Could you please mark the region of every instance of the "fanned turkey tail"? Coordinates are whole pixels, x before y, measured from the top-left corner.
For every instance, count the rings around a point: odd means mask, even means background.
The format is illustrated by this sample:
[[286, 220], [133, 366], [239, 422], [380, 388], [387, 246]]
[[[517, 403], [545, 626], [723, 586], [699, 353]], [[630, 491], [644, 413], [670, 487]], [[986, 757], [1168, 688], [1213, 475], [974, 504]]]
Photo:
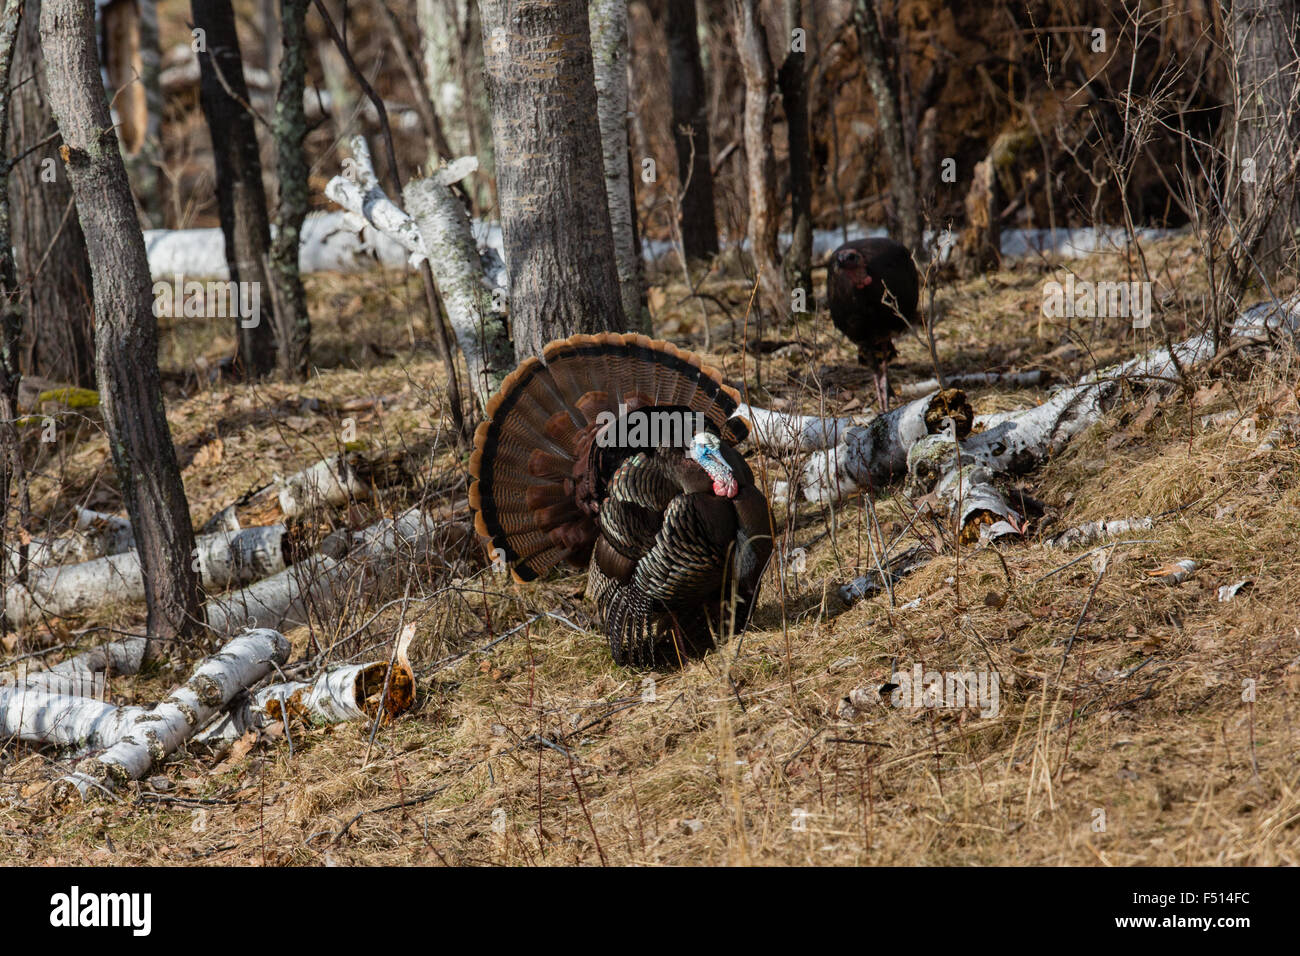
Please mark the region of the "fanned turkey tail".
[[595, 517], [595, 495], [588, 459], [601, 412], [618, 415], [620, 403], [628, 412], [644, 406], [682, 406], [703, 414], [732, 443], [743, 438], [746, 427], [740, 419], [729, 420], [739, 405], [739, 393], [723, 383], [721, 373], [670, 343], [635, 334], [578, 335], [548, 344], [541, 359], [529, 358], [510, 374], [486, 408], [486, 419], [477, 429], [471, 465], [470, 503], [476, 512], [476, 527], [519, 580], [531, 581], [563, 561], [585, 568], [599, 533]]

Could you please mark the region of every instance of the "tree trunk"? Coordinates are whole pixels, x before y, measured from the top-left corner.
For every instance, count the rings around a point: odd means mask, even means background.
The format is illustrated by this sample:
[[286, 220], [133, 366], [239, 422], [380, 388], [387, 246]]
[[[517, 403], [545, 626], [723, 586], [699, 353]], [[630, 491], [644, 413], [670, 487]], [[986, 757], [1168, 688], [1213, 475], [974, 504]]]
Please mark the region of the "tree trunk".
[[623, 309], [629, 328], [643, 328], [642, 315], [643, 303], [640, 259], [637, 255], [633, 224], [634, 201], [628, 168], [628, 39], [627, 0], [593, 0], [589, 6], [593, 62], [605, 179], [617, 271]]
[[[12, 168], [12, 241], [16, 250], [18, 281], [23, 292], [21, 304], [26, 313], [22, 359], [23, 373], [94, 388], [94, 319], [91, 271], [81, 227], [72, 204], [72, 192], [57, 158], [57, 128], [51, 117], [39, 30], [41, 0], [25, 0], [12, 73], [11, 127], [12, 135], [10, 155], [19, 156], [34, 149]], [[54, 139], [37, 149], [53, 133]]]
[[[779, 72], [779, 82], [787, 125], [792, 212], [792, 242], [786, 263], [786, 278], [792, 288], [804, 290], [806, 311], [813, 312], [812, 261], [812, 156], [809, 120], [809, 96], [806, 63], [807, 28], [802, 25], [802, 0], [785, 0], [785, 42], [790, 49]], [[798, 29], [805, 31], [797, 39], [793, 33]]]
[[273, 129], [277, 152], [277, 175], [279, 183], [279, 202], [276, 217], [277, 232], [270, 253], [270, 265], [274, 287], [274, 319], [276, 323], [277, 367], [284, 377], [301, 379], [307, 376], [310, 354], [310, 321], [305, 292], [299, 269], [299, 251], [301, 231], [309, 206], [308, 163], [303, 144], [308, 131], [304, 109], [304, 95], [306, 68], [306, 41], [305, 18], [309, 0], [280, 0], [282, 48], [279, 71], [280, 77]]
[[906, 143], [897, 81], [881, 30], [876, 0], [858, 0], [856, 22], [863, 60], [876, 107], [878, 134], [890, 175], [891, 194], [893, 199], [891, 229], [899, 240], [915, 254], [921, 252], [923, 235], [915, 172]]
[[962, 232], [952, 255], [962, 275], [969, 276], [997, 269], [1000, 263], [1000, 228], [999, 213], [1003, 204], [997, 171], [995, 154], [991, 153], [975, 165], [971, 185], [964, 200], [966, 227]]
[[160, 58], [157, 14], [155, 0], [111, 0], [100, 5], [101, 48], [123, 153], [141, 217], [147, 228], [162, 227], [162, 193], [159, 175], [161, 116], [164, 103], [160, 82]]
[[[192, 0], [191, 7], [195, 30], [202, 30], [198, 54], [201, 72], [200, 101], [212, 137], [217, 197], [231, 281], [255, 284], [269, 290], [266, 264], [270, 249], [269, 221], [257, 141], [255, 119], [248, 106], [249, 99], [230, 0]], [[237, 316], [235, 329], [241, 373], [248, 378], [262, 378], [275, 366], [274, 317], [270, 296], [261, 297], [261, 314], [253, 321]]]
[[197, 636], [202, 625], [200, 593], [192, 559], [195, 544], [186, 499], [164, 411], [157, 364], [157, 330], [147, 258], [101, 80], [95, 44], [93, 0], [47, 0], [41, 13], [40, 32], [51, 104], [65, 145], [61, 149], [91, 261], [97, 326], [96, 369], [112, 455], [138, 547], [145, 581], [149, 638], [167, 640]]
[[1255, 224], [1255, 228], [1242, 230], [1246, 244], [1258, 239], [1254, 258], [1267, 275], [1272, 277], [1295, 255], [1294, 237], [1300, 191], [1290, 160], [1300, 143], [1300, 107], [1297, 103], [1296, 52], [1300, 6], [1295, 0], [1233, 0], [1231, 13], [1232, 61], [1229, 71], [1234, 84], [1236, 152], [1233, 175], [1241, 184], [1237, 211], [1244, 224]]
[[384, 0], [375, 0], [373, 6], [388, 28], [394, 53], [410, 88], [412, 99], [426, 136], [426, 149], [429, 165], [435, 165], [439, 159], [450, 161], [457, 157], [446, 137], [442, 123], [411, 49], [402, 30], [400, 22]]
[[772, 111], [773, 71], [758, 0], [733, 0], [733, 27], [745, 82], [744, 139], [746, 153], [749, 208], [748, 239], [764, 303], [776, 319], [789, 314], [791, 302], [785, 285], [777, 242], [780, 213], [775, 186], [775, 161], [772, 149]]
[[[6, 606], [3, 595], [9, 552], [5, 547], [13, 476], [22, 468], [21, 444], [16, 425], [20, 376], [19, 359], [22, 313], [16, 266], [13, 253], [9, 196], [8, 142], [11, 71], [22, 13], [22, 0], [6, 0], [0, 18], [0, 618], [4, 617]], [[0, 636], [8, 630], [0, 624]], [[21, 559], [22, 551], [14, 554]]]
[[513, 339], [518, 359], [540, 354], [547, 342], [575, 334], [625, 329], [601, 158], [593, 146], [599, 138], [587, 7], [581, 0], [483, 0], [481, 7], [487, 75], [492, 102], [492, 119], [504, 246], [509, 277]]
[[680, 222], [684, 251], [688, 259], [700, 259], [715, 256], [718, 252], [718, 238], [714, 202], [707, 100], [698, 39], [695, 0], [667, 0], [665, 23], [667, 36], [672, 106], [672, 131], [676, 148], [679, 181], [685, 187], [681, 203]]
[[478, 189], [466, 182], [475, 215], [496, 204], [493, 137], [485, 71], [482, 30], [477, 2], [473, 0], [416, 0], [416, 14], [421, 37], [423, 78], [429, 98], [442, 124], [448, 146], [447, 159], [471, 154], [478, 158], [484, 186]]

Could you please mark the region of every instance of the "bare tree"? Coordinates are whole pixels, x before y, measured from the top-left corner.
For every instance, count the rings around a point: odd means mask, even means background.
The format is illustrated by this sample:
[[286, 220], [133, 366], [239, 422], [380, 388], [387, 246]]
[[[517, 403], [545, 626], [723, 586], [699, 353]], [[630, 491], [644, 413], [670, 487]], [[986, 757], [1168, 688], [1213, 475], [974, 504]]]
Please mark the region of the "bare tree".
[[746, 154], [749, 208], [748, 237], [764, 304], [777, 316], [789, 314], [790, 300], [784, 281], [777, 242], [780, 213], [776, 198], [775, 177], [775, 161], [772, 148], [772, 113], [773, 71], [759, 0], [732, 0], [733, 27], [745, 82], [744, 141]]
[[699, 45], [695, 0], [667, 0], [665, 23], [667, 35], [672, 107], [672, 131], [676, 148], [679, 180], [685, 185], [680, 214], [683, 246], [688, 259], [699, 259], [713, 256], [718, 253], [718, 242], [708, 123], [708, 107]]
[[160, 58], [156, 0], [108, 0], [100, 3], [100, 42], [103, 64], [118, 123], [119, 138], [134, 188], [133, 192], [143, 221], [150, 227], [161, 227], [163, 203], [159, 172], [161, 123], [163, 102], [160, 80]]
[[[231, 281], [256, 283], [269, 290], [267, 265], [270, 249], [269, 219], [257, 142], [255, 118], [251, 108], [230, 0], [191, 0], [201, 73], [200, 101], [210, 131], [215, 164], [217, 197]], [[261, 316], [253, 324], [237, 315], [235, 329], [241, 373], [250, 378], [261, 378], [275, 366], [274, 309], [269, 296], [261, 298]]]
[[891, 229], [899, 240], [916, 254], [922, 247], [922, 227], [915, 172], [904, 129], [897, 80], [899, 67], [886, 44], [876, 0], [857, 0], [855, 20], [864, 64], [876, 107], [878, 133], [889, 170], [891, 193], [893, 200]]
[[787, 124], [791, 199], [792, 241], [786, 264], [787, 279], [791, 287], [803, 290], [810, 312], [812, 307], [812, 153], [809, 121], [809, 97], [806, 61], [807, 28], [803, 26], [803, 0], [784, 0], [785, 34], [789, 50], [778, 73], [784, 111]]
[[1235, 148], [1230, 156], [1233, 181], [1240, 183], [1237, 214], [1244, 220], [1260, 217], [1260, 232], [1254, 258], [1266, 275], [1273, 277], [1291, 259], [1295, 251], [1294, 231], [1300, 206], [1300, 186], [1296, 181], [1295, 156], [1300, 145], [1300, 83], [1297, 79], [1297, 42], [1300, 37], [1300, 6], [1295, 0], [1233, 0], [1231, 7], [1232, 78], [1235, 113]]
[[306, 69], [306, 41], [305, 16], [310, 0], [280, 0], [282, 49], [279, 71], [280, 78], [273, 129], [277, 152], [277, 175], [279, 186], [279, 201], [276, 216], [277, 231], [271, 248], [269, 261], [274, 293], [278, 370], [287, 377], [302, 378], [307, 376], [310, 353], [310, 319], [298, 262], [301, 229], [309, 206], [308, 165], [304, 144], [308, 129], [304, 109], [304, 96]]
[[482, 0], [481, 9], [504, 242], [509, 279], [513, 340], [518, 358], [539, 354], [547, 342], [576, 333], [626, 329], [626, 322], [621, 303], [601, 156], [593, 146], [599, 139], [587, 6], [582, 0]]
[[26, 373], [93, 388], [95, 377], [91, 272], [82, 231], [73, 207], [72, 192], [57, 159], [57, 129], [51, 116], [39, 31], [41, 0], [26, 0], [15, 49], [10, 113], [12, 141], [12, 240], [16, 250], [18, 282], [23, 291], [21, 305], [26, 312], [21, 363]]
[[164, 410], [157, 363], [157, 331], [148, 261], [102, 83], [94, 34], [94, 0], [46, 0], [41, 12], [40, 29], [51, 105], [63, 140], [62, 153], [91, 260], [97, 328], [96, 367], [112, 456], [131, 521], [146, 586], [150, 642], [195, 636], [203, 621], [198, 579], [192, 563], [195, 544], [186, 499]]
[[22, 310], [11, 236], [9, 194], [9, 164], [7, 159], [9, 108], [11, 95], [10, 76], [22, 12], [22, 0], [5, 0], [0, 19], [0, 161], [3, 165], [0, 169], [0, 631], [5, 630], [7, 590], [3, 572], [9, 565], [5, 544], [11, 486], [15, 472], [21, 468], [20, 443], [16, 425], [18, 390], [20, 376], [19, 353], [22, 324]]
[[631, 328], [642, 328], [643, 296], [641, 267], [634, 231], [634, 198], [629, 168], [628, 135], [628, 22], [626, 0], [594, 0], [589, 4], [594, 72], [605, 179], [618, 277], [624, 314]]
[[423, 77], [431, 104], [442, 121], [448, 157], [473, 154], [478, 158], [483, 188], [476, 188], [465, 182], [476, 215], [496, 203], [493, 138], [485, 72], [481, 18], [477, 0], [416, 0], [416, 13], [421, 38]]

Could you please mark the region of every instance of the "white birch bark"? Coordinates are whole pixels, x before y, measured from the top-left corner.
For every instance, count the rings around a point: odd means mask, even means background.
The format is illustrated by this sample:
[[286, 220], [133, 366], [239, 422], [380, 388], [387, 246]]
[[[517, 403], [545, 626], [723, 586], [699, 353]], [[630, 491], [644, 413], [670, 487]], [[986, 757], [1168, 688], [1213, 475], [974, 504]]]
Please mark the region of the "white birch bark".
[[405, 202], [415, 219], [431, 264], [434, 268], [450, 325], [465, 358], [471, 386], [481, 409], [485, 408], [489, 399], [515, 364], [508, 333], [508, 316], [494, 306], [494, 290], [489, 284], [464, 206], [449, 188], [459, 171], [454, 163], [429, 178], [408, 183], [404, 190]]
[[343, 585], [354, 576], [362, 573], [365, 581], [386, 586], [402, 577], [407, 563], [424, 560], [436, 542], [436, 532], [442, 523], [413, 507], [396, 518], [382, 520], [354, 535], [348, 554], [340, 559], [317, 554], [247, 588], [208, 602], [206, 609], [208, 625], [219, 634], [232, 633], [242, 627], [272, 627], [283, 630], [307, 624], [312, 610], [321, 618], [331, 613], [336, 594], [350, 593], [353, 589]]
[[1148, 530], [1153, 527], [1153, 517], [1139, 517], [1137, 518], [1100, 520], [1082, 523], [1044, 540], [1044, 545], [1048, 548], [1066, 548], [1091, 545], [1133, 531]]
[[[68, 563], [77, 563], [108, 555], [121, 553], [135, 546], [129, 519], [78, 507], [74, 530], [70, 534], [47, 538], [34, 538], [27, 548], [27, 563], [29, 568]], [[13, 577], [19, 575], [22, 557], [21, 550], [7, 544], [8, 576]]]
[[286, 478], [273, 477], [281, 513], [287, 518], [299, 517], [321, 506], [341, 506], [353, 500], [366, 500], [371, 490], [354, 472], [344, 455], [336, 455], [321, 461]]
[[[993, 538], [1018, 533], [1022, 520], [993, 484], [996, 477], [1027, 472], [1064, 447], [1074, 437], [1101, 419], [1127, 383], [1172, 382], [1212, 358], [1215, 352], [1213, 337], [1207, 332], [1168, 347], [1163, 345], [1112, 367], [1085, 376], [1074, 385], [1058, 389], [1048, 400], [1033, 408], [976, 417], [976, 431], [959, 443], [949, 434], [932, 434], [914, 444], [908, 454], [909, 491], [916, 496], [933, 491], [965, 537]], [[1229, 340], [1263, 343], [1275, 334], [1291, 339], [1300, 327], [1300, 299], [1292, 299], [1278, 307], [1266, 302], [1249, 308], [1236, 319], [1229, 332]]]
[[[29, 573], [26, 584], [11, 584], [6, 593], [6, 618], [16, 627], [25, 626], [45, 616], [62, 617], [80, 615], [108, 601], [144, 601], [145, 588], [138, 552], [131, 550], [73, 565], [41, 568]], [[223, 532], [197, 537], [194, 558], [204, 589], [216, 590], [274, 574], [285, 566], [283, 544], [286, 529], [282, 524], [234, 532]]]
[[288, 630], [308, 623], [310, 609], [321, 607], [333, 596], [335, 584], [344, 576], [339, 561], [324, 555], [314, 555], [278, 573], [232, 593], [209, 601], [206, 606], [207, 625], [217, 634], [231, 634], [243, 628], [272, 628]]
[[[814, 452], [804, 467], [801, 483], [804, 497], [813, 503], [838, 499], [866, 487], [879, 488], [906, 471], [910, 449], [934, 429], [940, 427], [943, 415], [951, 408], [959, 409], [969, 421], [970, 409], [963, 394], [958, 389], [931, 394], [898, 407], [874, 418], [864, 425], [852, 425], [842, 432], [841, 441], [830, 450]], [[777, 482], [776, 497], [788, 496], [789, 490]], [[826, 434], [840, 436], [839, 429], [826, 428]]]
[[[40, 671], [30, 672], [21, 668], [16, 676], [16, 683], [43, 690], [48, 694], [78, 697], [99, 697], [102, 693], [106, 673], [128, 675], [137, 673], [142, 662], [145, 645], [144, 637], [134, 637], [101, 645]], [[10, 685], [14, 682], [15, 674], [0, 674], [0, 684]]]
[[15, 738], [31, 743], [67, 748], [103, 749], [113, 744], [128, 732], [136, 719], [148, 712], [148, 708], [136, 706], [118, 706], [88, 697], [53, 694], [40, 687], [21, 683], [0, 688], [0, 738], [9, 739]]
[[870, 416], [834, 418], [782, 412], [741, 404], [735, 414], [749, 420], [753, 439], [769, 453], [807, 452], [831, 448], [838, 444], [851, 428], [868, 424]]
[[609, 210], [620, 295], [628, 329], [642, 329], [641, 282], [641, 265], [635, 248], [631, 185], [629, 177], [627, 120], [629, 99], [627, 68], [628, 46], [628, 19], [627, 0], [591, 0], [588, 7], [598, 117], [605, 174], [605, 189]]
[[333, 177], [325, 188], [326, 195], [356, 217], [398, 242], [409, 253], [409, 263], [414, 267], [427, 260], [435, 273], [453, 331], [464, 355], [474, 391], [482, 408], [514, 365], [513, 350], [508, 340], [508, 322], [504, 311], [494, 306], [495, 293], [504, 277], [487, 275], [484, 258], [496, 265], [493, 253], [485, 255], [473, 238], [467, 213], [449, 187], [474, 171], [478, 160], [466, 156], [440, 169], [430, 179], [408, 182], [403, 194], [415, 220], [390, 200], [380, 188], [364, 138], [352, 139], [353, 165], [346, 167], [346, 175]]
[[300, 714], [317, 723], [333, 723], [363, 719], [368, 716], [362, 708], [365, 686], [382, 685], [388, 666], [385, 661], [359, 664], [350, 664], [329, 668], [311, 682], [296, 681], [280, 682], [258, 690], [234, 706], [195, 738], [200, 742], [236, 739], [251, 729], [264, 727], [280, 717], [285, 707], [293, 714]]
[[60, 782], [65, 792], [75, 789], [84, 798], [94, 789], [113, 790], [125, 783], [144, 777], [153, 765], [162, 761], [184, 743], [239, 693], [266, 677], [274, 667], [286, 662], [290, 652], [289, 642], [275, 630], [263, 629], [241, 635], [228, 642], [220, 651], [202, 662], [187, 682], [150, 710], [137, 714], [122, 729], [126, 732], [102, 753], [79, 763], [75, 772]]

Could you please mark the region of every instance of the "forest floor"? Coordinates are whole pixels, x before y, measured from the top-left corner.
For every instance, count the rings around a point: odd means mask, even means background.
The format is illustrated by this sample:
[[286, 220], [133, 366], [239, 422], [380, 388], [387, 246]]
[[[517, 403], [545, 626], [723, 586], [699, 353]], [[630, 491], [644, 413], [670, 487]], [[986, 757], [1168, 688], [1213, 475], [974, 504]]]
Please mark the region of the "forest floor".
[[[311, 645], [334, 648], [332, 658], [385, 659], [402, 620], [416, 623], [417, 708], [374, 733], [371, 723], [308, 727], [242, 740], [227, 752], [183, 751], [119, 800], [64, 804], [50, 800], [53, 756], [10, 743], [0, 751], [0, 863], [205, 864], [1300, 864], [1300, 454], [1293, 440], [1267, 451], [1257, 445], [1269, 422], [1295, 420], [1300, 361], [1280, 353], [1267, 363], [1237, 355], [1210, 378], [1150, 396], [1136, 392], [1022, 483], [1047, 509], [1022, 539], [992, 547], [956, 543], [894, 485], [877, 494], [874, 523], [864, 500], [774, 507], [784, 546], [807, 554], [801, 571], [773, 559], [750, 630], [720, 651], [677, 671], [648, 673], [615, 667], [585, 599], [581, 572], [521, 586], [491, 572], [460, 511], [442, 559], [289, 634], [298, 657]], [[465, 496], [465, 455], [446, 446], [440, 368], [428, 346], [417, 282], [381, 273], [309, 278], [318, 371], [306, 384], [196, 384], [195, 360], [234, 348], [225, 323], [177, 320], [162, 332], [170, 418], [196, 527], [243, 492], [321, 459], [351, 437], [370, 447], [438, 440], [422, 489], [379, 497], [319, 522], [360, 527], [417, 499], [456, 508]], [[758, 405], [861, 415], [872, 391], [851, 345], [820, 315], [763, 331], [768, 355], [741, 348], [752, 284], [723, 261], [690, 299], [680, 277], [661, 278], [650, 293], [656, 335], [703, 352]], [[1113, 322], [1039, 320], [1044, 284], [1063, 268], [1024, 261], [974, 281], [948, 282], [936, 294], [935, 346], [945, 371], [1045, 368], [1065, 380], [1160, 343], [1160, 337]], [[33, 445], [32, 511], [59, 522], [78, 504], [120, 510], [105, 441], [92, 416], [52, 446]], [[890, 707], [879, 686], [916, 664], [937, 671], [996, 671], [1001, 681], [997, 712]], [[846, 606], [838, 587], [874, 567], [875, 524], [894, 552], [919, 544], [934, 557], [886, 593]], [[106, 605], [91, 618], [8, 639], [5, 661], [45, 643], [88, 645], [110, 629], [140, 629], [141, 609]], [[1158, 515], [1153, 528], [1100, 551], [1048, 549], [1042, 538], [1089, 520]], [[1205, 267], [1186, 238], [1145, 250], [1161, 285], [1196, 303]], [[190, 667], [183, 663], [148, 675], [110, 679], [115, 700], [154, 701]], [[895, 386], [933, 375], [927, 344], [918, 335], [901, 340]], [[1043, 399], [1045, 390], [971, 391], [978, 412], [1025, 407]], [[745, 448], [769, 487], [798, 465]], [[1168, 585], [1146, 573], [1186, 557], [1199, 565], [1183, 583]], [[1193, 317], [1168, 304], [1162, 318], [1176, 340]], [[1117, 267], [1097, 255], [1070, 265], [1084, 277]], [[1244, 578], [1252, 583], [1225, 603], [1217, 590]]]

